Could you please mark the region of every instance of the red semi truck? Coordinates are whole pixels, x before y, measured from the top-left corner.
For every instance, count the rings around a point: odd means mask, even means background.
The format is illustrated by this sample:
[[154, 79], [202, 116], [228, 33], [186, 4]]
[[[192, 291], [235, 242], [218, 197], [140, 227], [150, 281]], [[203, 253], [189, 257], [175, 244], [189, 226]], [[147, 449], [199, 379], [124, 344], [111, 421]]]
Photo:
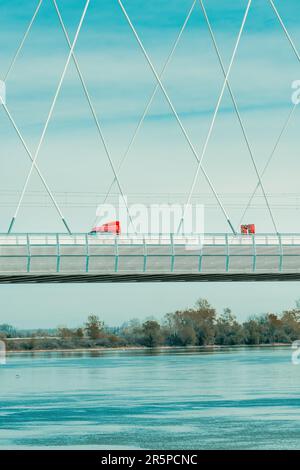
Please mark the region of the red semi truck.
[[121, 231], [120, 222], [118, 221], [112, 221], [114, 222], [109, 222], [104, 224], [100, 226], [97, 226], [92, 229], [90, 233], [92, 235], [99, 233], [103, 234], [107, 233], [111, 234], [120, 235]]
[[255, 229], [255, 224], [248, 224], [246, 225], [241, 225], [241, 234], [247, 234], [245, 235], [251, 234], [249, 235], [255, 234], [256, 230]]

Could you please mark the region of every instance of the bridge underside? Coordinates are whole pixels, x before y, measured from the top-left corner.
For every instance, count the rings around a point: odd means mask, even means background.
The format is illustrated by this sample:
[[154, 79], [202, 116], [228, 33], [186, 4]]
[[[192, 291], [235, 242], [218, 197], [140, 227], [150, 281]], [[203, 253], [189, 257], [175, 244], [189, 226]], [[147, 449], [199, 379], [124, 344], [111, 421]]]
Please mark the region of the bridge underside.
[[0, 275], [0, 284], [31, 284], [35, 283], [39, 284], [48, 283], [138, 283], [149, 282], [147, 283], [164, 282], [262, 282], [285, 281], [296, 281], [300, 280], [300, 273], [245, 273], [241, 274], [237, 273], [225, 273], [195, 274], [184, 273], [180, 274], [91, 274], [57, 274], [47, 275], [43, 274], [5, 275]]

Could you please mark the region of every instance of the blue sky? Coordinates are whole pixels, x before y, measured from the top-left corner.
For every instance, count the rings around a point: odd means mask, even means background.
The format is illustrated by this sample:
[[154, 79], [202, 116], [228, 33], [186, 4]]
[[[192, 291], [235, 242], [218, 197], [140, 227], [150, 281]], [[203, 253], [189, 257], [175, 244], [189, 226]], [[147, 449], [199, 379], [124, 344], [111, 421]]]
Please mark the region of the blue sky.
[[[115, 163], [120, 161], [155, 84], [154, 78], [132, 35], [116, 0], [92, 0], [76, 48], [76, 52]], [[253, 0], [252, 5], [230, 79], [252, 144], [258, 167], [262, 168], [270, 153], [276, 138], [291, 107], [291, 82], [299, 77], [299, 65], [267, 0]], [[38, 161], [53, 192], [105, 192], [113, 176], [93, 122], [74, 67], [71, 62]], [[32, 150], [36, 146], [67, 56], [68, 50], [51, 0], [44, 1], [32, 30], [7, 82], [7, 104]], [[195, 170], [195, 161], [161, 92], [159, 92], [120, 176], [126, 194], [144, 192], [187, 193]], [[164, 80], [165, 86], [197, 150], [201, 151], [223, 79], [198, 2]], [[235, 197], [228, 200], [226, 193], [250, 193], [256, 182], [256, 177], [227, 92], [226, 91], [205, 160], [205, 166], [219, 193], [223, 194], [234, 222], [238, 222], [243, 207], [231, 208]], [[156, 67], [160, 70], [192, 4], [191, 0], [150, 1], [146, 3], [132, 0], [124, 3]], [[0, 73], [4, 75], [37, 3], [30, 1], [1, 2], [0, 39], [5, 46], [1, 48]], [[229, 61], [246, 5], [246, 0], [224, 1], [206, 0], [205, 4], [225, 63]], [[298, 172], [288, 173], [289, 166], [297, 165], [297, 113], [279, 148], [265, 180], [266, 191], [273, 194], [278, 192], [278, 177], [281, 192], [296, 192]], [[5, 115], [0, 113], [0, 135], [4, 157], [0, 183], [2, 189], [20, 191], [30, 165]], [[43, 222], [35, 207], [22, 209], [15, 230], [61, 230], [61, 224], [49, 205], [42, 210]], [[201, 175], [195, 192], [207, 193], [206, 225], [208, 231], [226, 231], [227, 225], [215, 204], [205, 180]], [[278, 7], [295, 42], [300, 48], [300, 32], [297, 26], [300, 15], [300, 5], [294, 0], [287, 0]], [[84, 5], [84, 1], [62, 0], [58, 4], [71, 37], [73, 37]], [[79, 212], [67, 206], [64, 211], [74, 231], [85, 230], [92, 221], [96, 206]], [[300, 230], [300, 224], [291, 213], [274, 208], [281, 232]], [[272, 227], [265, 207], [248, 215], [255, 220], [261, 231], [270, 231]], [[0, 230], [4, 230], [13, 210], [3, 207]], [[30, 181], [29, 191], [44, 191], [35, 174]]]
[[[243, 318], [254, 310], [261, 311], [289, 306], [297, 297], [297, 285], [277, 287], [251, 286], [258, 295], [249, 297], [249, 288], [242, 284], [236, 297], [236, 286], [218, 285], [217, 293], [212, 285], [149, 286], [72, 286], [0, 287], [3, 315], [21, 323], [24, 313], [35, 321], [47, 322], [52, 308], [58, 313], [50, 321], [58, 324], [60, 313], [67, 312], [71, 322], [93, 309], [115, 321], [125, 317], [157, 314], [177, 307], [191, 305], [200, 296], [209, 296], [218, 306], [231, 304]], [[76, 53], [115, 163], [120, 161], [155, 83], [148, 66], [138, 47], [116, 0], [92, 0], [76, 48]], [[264, 166], [291, 106], [291, 82], [300, 78], [300, 65], [289, 45], [267, 0], [253, 0], [230, 79], [252, 144], [259, 169]], [[74, 67], [70, 64], [38, 161], [40, 167], [53, 191], [73, 193], [67, 200], [61, 196], [64, 213], [74, 231], [87, 231], [92, 223], [97, 204], [80, 208], [69, 202], [88, 193], [95, 194], [105, 192], [111, 181], [112, 174], [95, 128]], [[7, 82], [7, 104], [31, 149], [36, 146], [68, 54], [68, 50], [51, 0], [44, 1], [31, 32]], [[196, 163], [183, 138], [164, 98], [159, 92], [135, 144], [120, 175], [124, 193], [186, 193], [191, 183]], [[163, 82], [197, 150], [201, 151], [222, 83], [222, 76], [198, 2]], [[247, 197], [257, 182], [229, 97], [226, 91], [204, 163], [234, 222], [238, 222]], [[192, 0], [124, 0], [124, 4], [155, 66], [160, 70], [192, 4]], [[274, 212], [281, 231], [300, 231], [299, 210], [282, 207], [283, 193], [297, 193], [299, 180], [298, 137], [299, 111], [295, 116], [283, 139], [265, 179], [266, 192], [273, 194]], [[0, 231], [6, 230], [30, 164], [4, 113], [0, 110], [1, 171], [0, 176]], [[37, 4], [31, 0], [0, 0], [0, 78], [4, 76], [11, 60]], [[226, 65], [229, 61], [247, 2], [242, 0], [203, 0]], [[26, 198], [15, 227], [17, 231], [58, 231], [62, 228], [38, 178], [33, 174]], [[198, 202], [206, 203], [205, 219], [206, 231], [227, 231], [227, 225], [201, 176], [195, 192], [203, 194]], [[296, 45], [300, 48], [300, 4], [295, 0], [276, 0], [276, 4]], [[84, 4], [82, 0], [57, 0], [69, 34], [73, 38]], [[249, 220], [254, 221], [261, 232], [273, 230], [266, 209], [261, 205], [249, 211]], [[32, 303], [33, 290], [39, 301], [48, 296], [53, 300], [41, 311], [38, 302]], [[118, 291], [116, 304], [112, 307], [110, 299]], [[127, 311], [119, 315], [125, 297]], [[8, 206], [7, 190], [12, 194]], [[69, 312], [71, 304], [75, 317]]]
[[205, 283], [127, 284], [31, 285], [0, 285], [0, 324], [6, 321], [22, 328], [53, 327], [64, 324], [73, 327], [82, 325], [90, 313], [97, 314], [109, 325], [115, 326], [134, 318], [143, 320], [149, 317], [160, 319], [167, 313], [185, 308], [192, 307], [199, 298], [207, 298], [221, 314], [224, 307], [230, 307], [241, 322], [250, 316], [261, 313], [271, 312], [280, 313], [283, 309], [295, 308], [295, 300], [300, 298], [300, 291], [297, 282], [282, 283]]

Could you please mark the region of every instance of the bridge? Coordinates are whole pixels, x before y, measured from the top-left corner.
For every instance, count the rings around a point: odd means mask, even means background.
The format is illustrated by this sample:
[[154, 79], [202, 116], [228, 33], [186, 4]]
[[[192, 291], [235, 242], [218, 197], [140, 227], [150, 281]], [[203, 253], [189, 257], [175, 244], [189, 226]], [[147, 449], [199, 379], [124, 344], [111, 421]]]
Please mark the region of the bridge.
[[152, 282], [232, 281], [266, 281], [275, 280], [280, 281], [300, 279], [300, 234], [284, 234], [280, 235], [266, 234], [236, 236], [231, 234], [179, 235], [92, 235], [80, 234], [0, 234], [0, 283], [53, 283], [76, 282]]
[[[94, 33], [93, 27], [102, 6], [96, 6], [89, 0], [84, 0], [74, 35], [70, 36], [58, 2], [39, 0], [29, 18], [20, 41], [9, 61], [9, 66], [0, 83], [0, 109], [17, 140], [20, 152], [30, 165], [22, 183], [22, 170], [12, 158], [12, 175], [18, 173], [14, 182], [18, 196], [12, 213], [1, 214], [1, 221], [7, 222], [7, 232], [0, 235], [0, 283], [83, 282], [243, 281], [300, 280], [300, 234], [281, 233], [284, 223], [279, 223], [265, 185], [266, 174], [295, 115], [298, 102], [289, 103], [282, 120], [270, 152], [262, 158], [257, 158], [244, 121], [231, 81], [238, 50], [246, 26], [251, 26], [248, 21], [249, 12], [254, 8], [252, 0], [245, 0], [242, 4], [236, 39], [230, 57], [224, 61], [205, 0], [192, 0], [182, 7], [178, 32], [161, 70], [157, 70], [146, 48], [141, 35], [130, 15], [130, 2], [116, 0], [111, 14], [117, 17], [116, 35], [121, 25], [135, 42], [128, 42], [128, 47], [135, 47], [154, 81], [152, 95], [148, 90], [133, 132], [125, 143], [125, 152], [115, 159], [106, 140], [102, 118], [102, 109], [97, 110], [100, 100], [94, 88], [92, 95], [77, 54], [77, 46], [84, 23], [85, 34]], [[156, 159], [160, 167], [150, 175], [143, 169], [142, 182], [145, 189], [147, 181], [158, 192], [157, 175], [164, 175], [169, 182], [175, 175], [175, 161], [182, 153], [183, 163], [177, 171], [176, 188], [181, 184], [184, 195], [183, 208], [191, 202], [202, 177], [201, 185], [208, 190], [218, 211], [209, 219], [218, 219], [218, 228], [229, 233], [184, 234], [185, 208], [175, 234], [163, 235], [90, 235], [86, 233], [74, 233], [70, 213], [65, 215], [65, 205], [57, 197], [59, 187], [65, 184], [63, 177], [84, 183], [83, 193], [98, 186], [98, 175], [103, 175], [104, 162], [112, 175], [101, 203], [108, 201], [114, 186], [122, 199], [130, 220], [132, 221], [120, 173], [134, 146], [155, 99], [159, 94], [168, 107], [168, 117], [174, 121], [185, 147], [177, 147], [173, 130], [168, 142], [172, 146]], [[12, 111], [25, 110], [19, 103], [20, 92], [13, 95], [12, 88], [6, 87], [28, 41], [37, 18], [44, 14], [60, 28], [67, 49], [54, 94], [41, 127], [41, 134], [36, 136], [37, 146], [32, 151], [23, 132], [39, 128], [40, 118], [36, 115], [31, 123], [29, 115], [22, 124]], [[204, 112], [206, 105], [197, 94], [202, 87], [196, 74], [197, 90], [183, 112], [178, 110], [165, 82], [165, 75], [191, 19], [198, 8], [221, 78], [221, 84], [211, 113]], [[85, 127], [76, 128], [71, 139], [81, 134], [72, 147], [72, 159], [62, 172], [62, 163], [66, 153], [62, 145], [70, 140], [70, 134], [61, 140], [61, 148], [49, 153], [51, 167], [60, 167], [56, 175], [46, 167], [40, 167], [40, 156], [71, 63], [73, 64], [100, 148], [96, 151], [85, 137]], [[227, 129], [222, 135], [215, 164], [208, 167], [205, 162], [225, 93], [232, 103], [232, 113], [240, 132], [254, 181], [249, 183], [247, 202], [236, 219], [229, 213], [222, 194], [216, 187], [216, 180], [224, 192], [224, 183], [235, 187], [232, 178], [233, 174], [241, 189], [250, 181], [249, 174], [237, 175], [237, 163], [241, 161], [241, 150], [224, 152]], [[67, 233], [15, 233], [21, 210], [26, 204], [26, 196], [33, 174], [38, 178], [62, 228]], [[264, 204], [266, 215], [261, 216], [260, 230], [269, 230], [264, 224], [267, 216], [273, 233], [250, 235], [239, 235], [239, 225], [248, 221], [248, 212], [258, 192]], [[272, 15], [290, 51], [299, 63], [300, 55], [285, 20], [273, 0], [265, 0], [267, 15]], [[208, 121], [201, 121], [205, 132], [200, 152], [184, 115], [208, 114]], [[82, 174], [90, 164], [86, 160], [93, 153], [100, 157], [98, 169], [89, 171], [95, 186]], [[116, 79], [113, 88], [107, 91], [110, 105], [127, 95], [125, 88], [115, 95]], [[96, 81], [112, 64], [104, 65], [105, 58], [96, 56], [101, 68]], [[130, 79], [134, 93], [140, 82], [133, 69]], [[112, 69], [117, 77], [115, 66], [123, 63], [118, 49]], [[49, 217], [36, 213], [36, 219], [42, 223], [38, 230], [47, 230], [42, 224]], [[26, 232], [32, 229], [26, 224], [34, 218], [30, 215], [21, 226]], [[34, 99], [28, 101], [28, 114], [34, 114]], [[60, 121], [55, 129], [68, 132], [64, 121]], [[9, 180], [8, 171], [2, 171], [3, 185]], [[70, 123], [75, 109], [71, 108], [65, 122]], [[134, 168], [134, 178], [139, 181], [141, 169]], [[196, 165], [191, 173], [185, 172], [189, 163]], [[168, 168], [162, 165], [164, 157], [170, 160]], [[127, 77], [131, 67], [124, 58]], [[223, 178], [209, 174], [214, 168]], [[49, 182], [44, 173], [47, 169], [53, 180]], [[207, 83], [212, 91], [214, 86], [209, 76]], [[190, 89], [186, 82], [177, 89]], [[232, 176], [226, 183], [225, 170]], [[293, 188], [293, 183], [286, 178], [287, 186]], [[54, 33], [44, 34], [44, 38], [54, 37]], [[81, 125], [84, 115], [80, 115], [77, 120]], [[84, 150], [76, 152], [83, 141]], [[289, 175], [295, 178], [297, 171], [293, 170]], [[182, 62], [179, 76], [186, 67]], [[127, 105], [131, 110], [131, 94]], [[86, 231], [86, 223], [82, 223], [81, 229]], [[80, 217], [73, 215], [73, 224]], [[92, 25], [84, 19], [93, 18]], [[121, 138], [118, 130], [114, 140]], [[151, 148], [151, 163], [155, 155]], [[63, 107], [66, 113], [71, 104]], [[161, 134], [168, 135], [165, 127]], [[146, 153], [147, 144], [141, 147]], [[198, 57], [193, 63], [201, 63]], [[48, 57], [46, 48], [43, 57]], [[155, 140], [152, 135], [148, 143]], [[296, 230], [294, 226], [285, 230]], [[284, 156], [291, 152], [289, 147]], [[194, 103], [200, 103], [195, 110]], [[48, 69], [48, 65], [38, 69]], [[142, 162], [143, 153], [138, 158]]]

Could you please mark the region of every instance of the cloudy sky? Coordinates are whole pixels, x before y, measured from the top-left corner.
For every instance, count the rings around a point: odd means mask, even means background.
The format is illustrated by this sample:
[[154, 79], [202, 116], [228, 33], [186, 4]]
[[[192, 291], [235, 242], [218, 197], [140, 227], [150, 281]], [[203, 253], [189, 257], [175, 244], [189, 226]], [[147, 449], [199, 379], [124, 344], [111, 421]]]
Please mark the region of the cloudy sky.
[[[18, 286], [1, 287], [1, 314], [4, 320], [32, 326], [38, 321], [43, 325], [65, 322], [75, 323], [92, 310], [113, 322], [133, 316], [159, 315], [163, 312], [193, 304], [199, 296], [208, 296], [219, 308], [229, 304], [242, 318], [256, 311], [278, 310], [292, 304], [297, 296], [297, 284], [253, 286], [240, 285], [238, 296], [235, 286], [225, 285], [206, 285], [174, 285], [164, 286]], [[91, 0], [75, 51], [115, 165], [120, 162], [155, 85], [155, 79], [128, 26], [117, 0]], [[259, 170], [264, 166], [291, 108], [291, 83], [300, 77], [299, 63], [281, 28], [268, 0], [253, 0], [232, 71], [230, 79]], [[95, 126], [74, 65], [71, 61], [38, 158], [40, 168], [62, 207], [63, 212], [73, 231], [87, 231], [93, 222], [95, 211], [113, 176]], [[133, 147], [120, 173], [122, 188], [132, 202], [183, 201], [190, 186], [196, 167], [195, 159], [182, 135], [163, 94], [159, 91]], [[7, 79], [7, 105], [32, 153], [36, 148], [68, 55], [68, 48], [51, 0], [44, 0], [22, 50]], [[197, 151], [201, 152], [223, 82], [223, 77], [198, 0], [163, 81], [172, 101]], [[256, 183], [256, 176], [229, 95], [226, 91], [203, 164], [234, 223], [238, 224], [245, 203]], [[299, 113], [297, 109], [265, 176], [264, 182], [280, 231], [300, 232], [298, 181], [298, 135]], [[124, 4], [157, 70], [161, 70], [192, 5], [192, 0], [124, 0]], [[4, 112], [0, 109], [1, 170], [0, 175], [0, 231], [7, 229], [30, 166], [29, 160]], [[32, 0], [0, 0], [0, 78], [4, 79], [12, 59], [38, 3]], [[247, 0], [203, 0], [226, 68], [229, 62], [246, 7]], [[63, 229], [38, 177], [34, 172], [15, 226], [16, 231], [59, 231]], [[195, 190], [197, 202], [205, 203], [205, 231], [225, 232], [229, 228], [201, 174]], [[300, 50], [300, 4], [295, 0], [276, 0], [276, 4], [295, 44]], [[85, 2], [81, 0], [57, 0], [72, 42]], [[260, 232], [272, 231], [272, 224], [259, 191], [245, 222], [255, 222]]]

